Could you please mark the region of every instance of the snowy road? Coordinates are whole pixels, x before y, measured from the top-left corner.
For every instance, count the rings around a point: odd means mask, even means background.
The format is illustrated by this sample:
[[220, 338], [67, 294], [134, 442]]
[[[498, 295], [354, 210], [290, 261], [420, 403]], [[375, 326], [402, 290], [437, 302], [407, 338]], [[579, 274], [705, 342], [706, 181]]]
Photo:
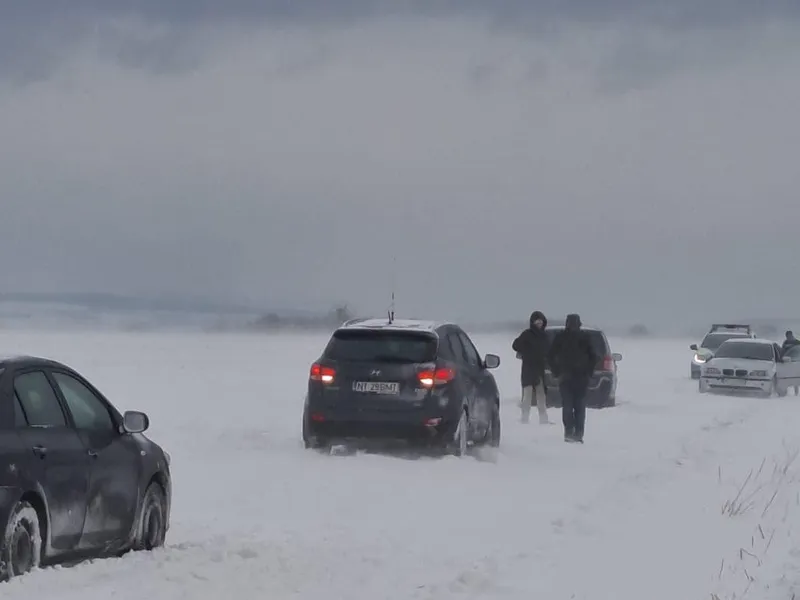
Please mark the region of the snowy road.
[[721, 511], [753, 468], [782, 461], [800, 442], [800, 398], [764, 399], [700, 397], [688, 375], [688, 341], [616, 341], [613, 349], [623, 353], [617, 408], [588, 412], [585, 446], [564, 444], [560, 426], [521, 425], [517, 420], [518, 368], [507, 336], [475, 336], [481, 352], [497, 352], [505, 361], [496, 374], [503, 393], [503, 439], [497, 463], [465, 459], [417, 459], [372, 455], [325, 457], [301, 449], [300, 420], [307, 369], [326, 339], [319, 336], [258, 336], [115, 334], [6, 334], [2, 352], [29, 352], [61, 359], [84, 372], [122, 408], [144, 409], [152, 416], [151, 436], [171, 453], [175, 483], [173, 522], [166, 549], [62, 569], [47, 569], [9, 583], [2, 590], [3, 600], [58, 600], [270, 598], [373, 600], [477, 598], [606, 600], [707, 598], [715, 588], [739, 589], [739, 572], [720, 577], [721, 562], [731, 565], [743, 544], [751, 544], [754, 518], [726, 516]]

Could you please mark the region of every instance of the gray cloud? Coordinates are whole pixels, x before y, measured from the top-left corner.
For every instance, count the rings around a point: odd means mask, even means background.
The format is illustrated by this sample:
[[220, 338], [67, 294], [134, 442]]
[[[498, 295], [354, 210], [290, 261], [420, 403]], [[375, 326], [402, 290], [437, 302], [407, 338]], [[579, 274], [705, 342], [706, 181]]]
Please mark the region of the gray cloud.
[[[403, 311], [454, 317], [506, 318], [538, 306], [550, 312], [578, 310], [589, 320], [728, 315], [791, 312], [799, 285], [785, 278], [798, 251], [795, 165], [800, 128], [794, 116], [800, 96], [800, 44], [795, 23], [748, 25], [737, 19], [711, 30], [610, 23], [585, 27], [576, 21], [536, 36], [488, 26], [475, 16], [423, 19], [387, 15], [355, 22], [357, 4], [331, 27], [324, 14], [294, 15], [292, 27], [256, 19], [265, 4], [224, 4], [229, 21], [212, 22], [179, 11], [180, 2], [161, 16], [137, 2], [137, 18], [78, 2], [72, 15], [92, 14], [96, 20], [64, 19], [39, 33], [42, 47], [70, 49], [14, 57], [28, 72], [0, 85], [0, 255], [16, 258], [5, 267], [8, 288], [173, 293], [276, 305], [327, 306], [338, 299], [380, 314], [388, 304], [389, 264], [397, 257], [398, 302]], [[29, 26], [43, 21], [31, 12], [14, 16]]]

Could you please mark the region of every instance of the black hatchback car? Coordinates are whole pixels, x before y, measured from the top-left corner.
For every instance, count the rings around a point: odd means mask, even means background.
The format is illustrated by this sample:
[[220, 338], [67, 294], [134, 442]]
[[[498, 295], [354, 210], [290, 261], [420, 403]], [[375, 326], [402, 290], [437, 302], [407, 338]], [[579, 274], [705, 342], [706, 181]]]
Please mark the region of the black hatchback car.
[[488, 354], [482, 358], [468, 335], [456, 324], [392, 319], [351, 320], [335, 331], [319, 359], [311, 366], [303, 416], [302, 435], [307, 448], [328, 448], [334, 442], [364, 439], [402, 440], [463, 455], [470, 445], [498, 446], [500, 441], [500, 403], [498, 387], [490, 370], [500, 366], [499, 356]]
[[122, 416], [97, 389], [77, 372], [61, 363], [36, 357], [0, 358], [0, 525], [5, 533], [0, 540], [0, 580], [5, 580], [41, 566], [75, 560], [122, 554], [130, 550], [147, 550], [163, 545], [168, 528], [171, 502], [170, 456], [141, 433], [149, 428], [149, 419], [145, 413], [129, 411]]
[[[595, 371], [591, 379], [587, 392], [586, 403], [587, 407], [598, 408], [613, 407], [616, 403], [616, 394], [618, 378], [617, 369], [617, 363], [622, 360], [622, 355], [618, 353], [613, 353], [606, 335], [601, 329], [586, 327], [581, 328], [589, 337], [596, 354], [599, 358]], [[548, 406], [560, 407], [562, 404], [558, 386], [548, 369], [546, 373], [547, 389], [547, 402]], [[558, 332], [563, 330], [564, 326], [550, 326], [546, 331], [551, 343]]]

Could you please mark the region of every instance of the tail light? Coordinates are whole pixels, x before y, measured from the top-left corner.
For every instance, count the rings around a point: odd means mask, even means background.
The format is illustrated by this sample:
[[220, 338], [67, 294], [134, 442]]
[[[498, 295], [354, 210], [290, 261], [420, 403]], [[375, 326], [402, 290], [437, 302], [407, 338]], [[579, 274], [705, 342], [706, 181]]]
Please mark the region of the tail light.
[[613, 356], [608, 355], [603, 358], [602, 365], [602, 371], [613, 371], [614, 367], [614, 363]]
[[328, 384], [333, 382], [335, 377], [335, 369], [315, 363], [311, 366], [309, 378], [313, 381], [320, 381], [323, 383]]
[[440, 368], [433, 370], [425, 370], [418, 373], [418, 379], [421, 385], [425, 387], [432, 387], [447, 384], [455, 378], [455, 370], [448, 368]]

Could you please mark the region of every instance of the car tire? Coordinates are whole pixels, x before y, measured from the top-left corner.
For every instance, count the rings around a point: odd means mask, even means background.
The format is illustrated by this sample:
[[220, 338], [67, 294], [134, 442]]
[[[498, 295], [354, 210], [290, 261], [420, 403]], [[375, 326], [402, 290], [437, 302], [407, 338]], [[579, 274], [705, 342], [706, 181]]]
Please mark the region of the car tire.
[[469, 419], [468, 415], [467, 408], [463, 407], [456, 425], [448, 438], [447, 445], [447, 449], [450, 454], [459, 457], [465, 456], [467, 453]]
[[42, 551], [42, 533], [39, 515], [29, 502], [21, 501], [14, 506], [4, 532], [2, 550], [0, 554], [0, 580], [7, 580], [27, 573], [39, 567], [41, 563]]
[[304, 415], [302, 429], [302, 436], [305, 449], [322, 450], [329, 449], [330, 445], [329, 442], [325, 439], [315, 435], [311, 431], [310, 423], [307, 416]]
[[161, 485], [154, 481], [150, 483], [143, 498], [135, 540], [132, 549], [136, 551], [150, 551], [164, 545], [166, 536], [167, 512], [166, 496]]
[[499, 447], [501, 438], [501, 422], [499, 409], [499, 405], [495, 404], [493, 407], [488, 429], [486, 435], [485, 444], [491, 447], [495, 448]]

